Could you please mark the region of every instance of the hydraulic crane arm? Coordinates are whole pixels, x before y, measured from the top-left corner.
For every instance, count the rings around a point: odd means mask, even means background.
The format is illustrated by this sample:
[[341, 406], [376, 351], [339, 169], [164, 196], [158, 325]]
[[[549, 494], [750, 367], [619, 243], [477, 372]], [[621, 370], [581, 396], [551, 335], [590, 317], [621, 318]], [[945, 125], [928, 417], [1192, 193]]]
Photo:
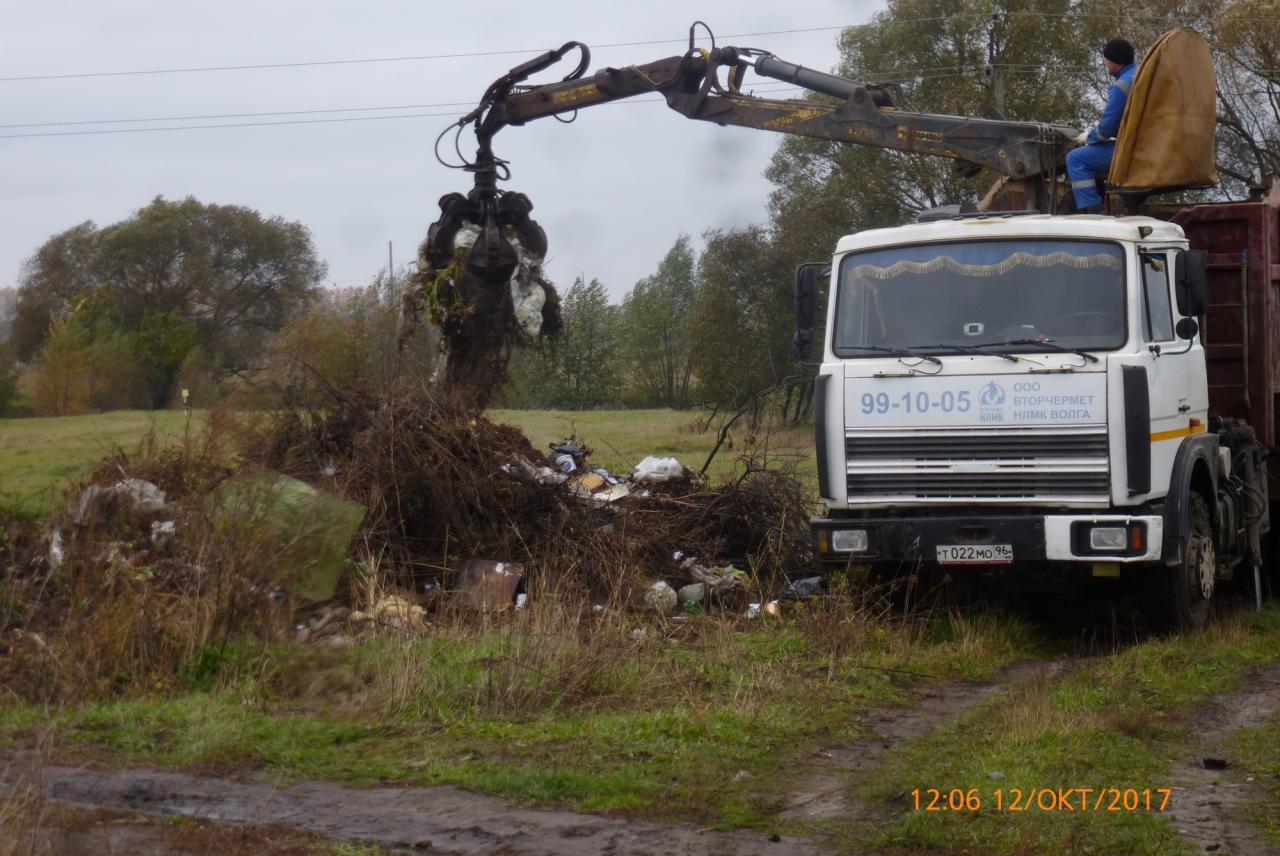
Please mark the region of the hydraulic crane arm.
[[[1001, 175], [1003, 184], [1014, 188], [1021, 206], [1053, 211], [1058, 194], [1056, 180], [1077, 129], [1053, 125], [924, 113], [907, 109], [896, 86], [864, 84], [786, 62], [758, 48], [714, 47], [708, 50], [694, 47], [695, 22], [686, 54], [623, 68], [603, 68], [588, 76], [589, 48], [574, 41], [516, 67], [490, 85], [477, 107], [450, 127], [459, 131], [473, 124], [479, 146], [475, 162], [463, 164], [476, 178], [470, 194], [448, 194], [440, 200], [441, 217], [431, 226], [421, 256], [430, 268], [442, 269], [452, 262], [456, 232], [467, 222], [481, 229], [469, 255], [468, 270], [491, 288], [507, 281], [518, 261], [508, 235], [539, 257], [546, 253], [546, 236], [529, 215], [533, 204], [522, 194], [498, 190], [497, 181], [506, 177], [506, 165], [492, 153], [492, 138], [504, 128], [648, 93], [661, 94], [672, 109], [692, 119], [954, 159], [960, 172], [971, 175], [986, 167]], [[741, 84], [749, 67], [764, 77], [795, 84], [834, 101], [764, 99], [744, 92]], [[578, 67], [560, 82], [528, 86], [523, 81], [558, 62], [572, 51], [579, 51]]]
[[[496, 132], [500, 120], [511, 126], [650, 92], [661, 93], [673, 110], [692, 119], [957, 159], [972, 172], [983, 166], [1012, 179], [1051, 174], [1060, 167], [1066, 149], [1078, 130], [1066, 127], [915, 112], [902, 109], [895, 88], [863, 84], [789, 63], [755, 49], [724, 47], [620, 69], [604, 68], [591, 76], [511, 92], [499, 108], [490, 127]], [[841, 99], [842, 103], [761, 98], [741, 91], [742, 70], [750, 64], [759, 74]], [[720, 84], [718, 70], [724, 66], [730, 70], [726, 84]]]

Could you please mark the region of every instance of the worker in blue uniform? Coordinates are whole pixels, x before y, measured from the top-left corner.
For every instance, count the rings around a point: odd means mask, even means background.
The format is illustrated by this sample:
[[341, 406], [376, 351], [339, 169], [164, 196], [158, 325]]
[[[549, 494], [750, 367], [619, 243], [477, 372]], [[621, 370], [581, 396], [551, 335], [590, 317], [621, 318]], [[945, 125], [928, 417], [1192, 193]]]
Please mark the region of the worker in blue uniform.
[[1095, 126], [1081, 133], [1075, 140], [1077, 147], [1067, 154], [1066, 163], [1077, 210], [1083, 213], [1101, 213], [1103, 201], [1095, 183], [1096, 178], [1105, 178], [1109, 171], [1115, 148], [1115, 139], [1119, 129], [1136, 70], [1134, 48], [1127, 40], [1113, 38], [1103, 49], [1104, 65], [1109, 75], [1114, 79], [1108, 91], [1108, 99], [1100, 120]]

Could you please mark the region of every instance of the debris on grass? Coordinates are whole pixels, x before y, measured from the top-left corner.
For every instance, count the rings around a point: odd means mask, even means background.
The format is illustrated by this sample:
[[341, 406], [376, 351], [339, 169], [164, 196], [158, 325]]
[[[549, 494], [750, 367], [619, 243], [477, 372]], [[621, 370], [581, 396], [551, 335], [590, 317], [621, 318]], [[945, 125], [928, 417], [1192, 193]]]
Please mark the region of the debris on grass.
[[[431, 387], [385, 395], [326, 387], [326, 407], [295, 406], [268, 413], [211, 416], [208, 434], [162, 449], [151, 439], [135, 453], [115, 452], [66, 496], [65, 511], [6, 548], [0, 568], [0, 639], [23, 654], [0, 658], [0, 683], [33, 700], [52, 701], [150, 690], [176, 680], [207, 645], [234, 638], [289, 639], [345, 648], [375, 633], [418, 635], [431, 631], [427, 615], [450, 610], [514, 616], [523, 594], [527, 612], [554, 594], [622, 610], [644, 603], [679, 622], [710, 608], [738, 616], [748, 600], [765, 604], [812, 568], [808, 529], [812, 498], [784, 472], [756, 466], [720, 485], [707, 486], [681, 467], [682, 478], [644, 482], [591, 465], [588, 445], [573, 437], [542, 456], [518, 429], [490, 422], [467, 401]], [[49, 646], [41, 656], [7, 631], [37, 633]], [[676, 474], [677, 462], [639, 471]]]
[[368, 611], [358, 611], [350, 613], [350, 620], [355, 623], [372, 623], [378, 629], [410, 634], [419, 632], [425, 628], [425, 609], [408, 595], [399, 593], [389, 593], [377, 600]]
[[646, 605], [663, 615], [674, 612], [679, 602], [677, 593], [666, 581], [659, 581], [652, 584], [646, 592], [644, 598]]
[[109, 520], [121, 516], [133, 518], [157, 518], [164, 515], [169, 508], [165, 493], [152, 483], [139, 478], [128, 478], [111, 485], [90, 484], [81, 493], [69, 515], [72, 522], [78, 526], [86, 526], [105, 519]]
[[224, 481], [209, 500], [214, 525], [223, 529], [236, 528], [247, 530], [262, 543], [262, 561], [273, 568], [266, 577], [288, 588], [294, 595], [313, 602], [328, 600], [335, 594], [353, 542], [366, 512], [362, 506], [294, 478], [272, 472], [260, 472]]
[[823, 594], [825, 590], [825, 584], [823, 578], [818, 575], [794, 580], [787, 585], [783, 593], [784, 598], [792, 600], [801, 600]]
[[525, 573], [525, 566], [521, 564], [472, 559], [464, 567], [458, 585], [458, 598], [461, 604], [478, 610], [493, 611], [505, 609], [516, 605], [519, 595], [523, 593], [521, 588]]
[[693, 478], [694, 474], [684, 468], [676, 458], [647, 456], [636, 465], [634, 477], [635, 482], [658, 484], [689, 479]]
[[706, 587], [705, 583], [698, 582], [686, 585], [680, 588], [678, 592], [678, 598], [681, 604], [686, 604], [693, 602], [700, 604], [706, 599]]

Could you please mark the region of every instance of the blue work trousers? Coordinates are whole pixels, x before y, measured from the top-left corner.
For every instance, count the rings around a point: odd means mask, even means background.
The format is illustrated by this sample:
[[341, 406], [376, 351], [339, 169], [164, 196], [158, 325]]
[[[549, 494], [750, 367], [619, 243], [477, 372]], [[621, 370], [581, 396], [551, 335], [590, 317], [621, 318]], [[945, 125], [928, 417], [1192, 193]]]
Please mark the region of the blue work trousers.
[[1078, 147], [1069, 152], [1066, 159], [1067, 170], [1077, 209], [1082, 210], [1088, 207], [1102, 204], [1102, 200], [1094, 180], [1100, 177], [1104, 179], [1108, 173], [1114, 153], [1115, 142], [1103, 142]]

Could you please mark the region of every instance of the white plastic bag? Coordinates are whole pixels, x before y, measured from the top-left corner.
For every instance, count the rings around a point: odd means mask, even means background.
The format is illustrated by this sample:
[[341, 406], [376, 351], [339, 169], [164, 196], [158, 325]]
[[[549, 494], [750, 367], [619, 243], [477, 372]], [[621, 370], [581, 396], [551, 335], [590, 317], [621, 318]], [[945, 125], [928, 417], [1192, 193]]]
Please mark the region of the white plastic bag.
[[660, 458], [652, 456], [647, 456], [635, 468], [634, 480], [638, 482], [660, 483], [684, 479], [684, 469], [677, 459], [672, 457]]

